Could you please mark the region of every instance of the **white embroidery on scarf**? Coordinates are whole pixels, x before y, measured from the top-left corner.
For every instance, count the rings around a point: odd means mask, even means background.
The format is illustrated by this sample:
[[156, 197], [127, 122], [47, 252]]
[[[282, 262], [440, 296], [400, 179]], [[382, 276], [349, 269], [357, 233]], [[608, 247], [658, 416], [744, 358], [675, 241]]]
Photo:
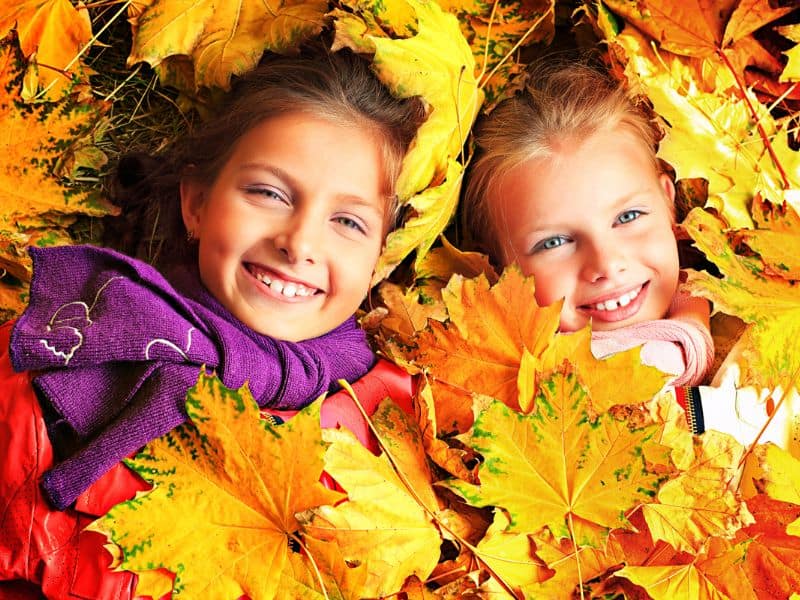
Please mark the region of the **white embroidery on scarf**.
[[[78, 342], [67, 352], [59, 351], [53, 346], [49, 344], [47, 340], [43, 338], [39, 340], [42, 345], [56, 357], [64, 359], [64, 366], [67, 366], [77, 350], [83, 345], [84, 338], [82, 330], [72, 325], [65, 324], [75, 320], [81, 320], [86, 322], [86, 327], [90, 326], [94, 323], [90, 316], [99, 300], [101, 294], [113, 281], [125, 278], [121, 276], [117, 276], [109, 279], [97, 290], [94, 299], [90, 305], [83, 301], [71, 301], [60, 306], [52, 315], [46, 327], [46, 331], [50, 332], [61, 329], [71, 330], [78, 337]], [[68, 317], [60, 320], [57, 318], [60, 312], [70, 306], [78, 306], [83, 308], [84, 316]]]
[[149, 342], [148, 343], [145, 348], [145, 359], [150, 360], [150, 350], [153, 345], [158, 344], [162, 344], [174, 350], [180, 354], [184, 360], [188, 360], [188, 353], [191, 349], [192, 333], [195, 329], [194, 327], [190, 327], [187, 333], [187, 342], [185, 351], [181, 349], [174, 343], [168, 340], [161, 338], [154, 339]]

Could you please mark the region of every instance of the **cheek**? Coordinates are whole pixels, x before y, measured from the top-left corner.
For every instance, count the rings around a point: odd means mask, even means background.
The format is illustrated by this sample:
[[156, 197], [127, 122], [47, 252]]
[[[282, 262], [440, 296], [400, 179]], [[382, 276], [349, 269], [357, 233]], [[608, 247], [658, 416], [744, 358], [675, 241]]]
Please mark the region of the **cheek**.
[[347, 287], [349, 293], [365, 297], [369, 289], [373, 274], [382, 249], [382, 240], [377, 240], [367, 245], [361, 245], [353, 246], [348, 244], [332, 254], [336, 259], [333, 267], [336, 271], [336, 276], [342, 284]]
[[527, 276], [533, 276], [535, 285], [535, 297], [536, 301], [539, 306], [547, 306], [555, 302], [568, 295], [568, 280], [563, 269], [553, 268], [540, 265], [524, 264], [524, 262], [521, 266], [523, 274]]

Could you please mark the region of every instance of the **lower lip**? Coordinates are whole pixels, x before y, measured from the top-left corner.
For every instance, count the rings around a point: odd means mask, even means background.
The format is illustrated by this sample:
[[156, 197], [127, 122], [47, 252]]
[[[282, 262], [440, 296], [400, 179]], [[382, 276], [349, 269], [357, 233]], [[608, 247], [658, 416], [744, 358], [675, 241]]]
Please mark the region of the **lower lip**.
[[623, 321], [634, 317], [640, 310], [645, 300], [649, 285], [649, 281], [642, 288], [637, 296], [628, 305], [619, 307], [613, 310], [602, 310], [586, 308], [582, 308], [581, 311], [589, 316], [594, 321], [598, 321], [610, 323]]
[[259, 293], [272, 299], [278, 300], [285, 303], [299, 303], [311, 301], [318, 295], [316, 293], [309, 296], [297, 296], [289, 297], [272, 289], [266, 284], [257, 278], [242, 264], [242, 268], [245, 273], [247, 278], [251, 281], [258, 291]]

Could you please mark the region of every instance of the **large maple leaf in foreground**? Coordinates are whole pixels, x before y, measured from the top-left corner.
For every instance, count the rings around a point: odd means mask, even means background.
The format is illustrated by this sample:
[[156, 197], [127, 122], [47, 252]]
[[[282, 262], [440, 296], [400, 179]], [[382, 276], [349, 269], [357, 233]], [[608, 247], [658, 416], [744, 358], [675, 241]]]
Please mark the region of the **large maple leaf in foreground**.
[[482, 412], [463, 441], [482, 455], [485, 461], [480, 470], [480, 486], [454, 482], [449, 486], [467, 499], [470, 504], [499, 506], [507, 510], [512, 519], [508, 531], [534, 533], [546, 526], [558, 537], [569, 537], [573, 518], [580, 518], [592, 527], [607, 529], [626, 525], [625, 512], [654, 493], [659, 477], [647, 472], [642, 458], [645, 446], [651, 442], [656, 428], [630, 429], [626, 423], [608, 414], [592, 419], [589, 413], [589, 397], [575, 375], [567, 369], [543, 382], [537, 395], [535, 412], [525, 416], [496, 401]]
[[[298, 523], [295, 514], [320, 505], [336, 502], [342, 495], [323, 486], [319, 480], [323, 467], [322, 456], [326, 446], [321, 439], [318, 401], [284, 424], [274, 427], [259, 419], [258, 408], [247, 389], [228, 390], [214, 377], [203, 375], [187, 395], [187, 409], [192, 420], [148, 445], [144, 451], [127, 464], [155, 486], [154, 490], [115, 507], [92, 527], [107, 534], [121, 549], [120, 567], [137, 572], [164, 569], [176, 574], [174, 589], [191, 598], [237, 598], [244, 593], [254, 600], [274, 597], [281, 577], [296, 578], [297, 557], [291, 556], [290, 541], [297, 540]], [[152, 593], [139, 584], [138, 594]]]

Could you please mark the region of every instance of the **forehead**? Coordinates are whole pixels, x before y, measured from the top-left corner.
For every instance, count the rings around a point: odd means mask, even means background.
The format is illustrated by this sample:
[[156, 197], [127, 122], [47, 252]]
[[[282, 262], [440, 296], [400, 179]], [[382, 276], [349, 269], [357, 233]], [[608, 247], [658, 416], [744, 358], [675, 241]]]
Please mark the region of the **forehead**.
[[[489, 191], [490, 215], [495, 224], [504, 219], [506, 226], [527, 226], [533, 220], [551, 217], [573, 209], [582, 215], [587, 211], [599, 210], [633, 194], [648, 191], [656, 193], [660, 187], [653, 154], [644, 142], [631, 133], [622, 130], [599, 132], [586, 139], [575, 139], [559, 143], [549, 155], [525, 160], [508, 170]], [[507, 220], [513, 216], [513, 222]]]

